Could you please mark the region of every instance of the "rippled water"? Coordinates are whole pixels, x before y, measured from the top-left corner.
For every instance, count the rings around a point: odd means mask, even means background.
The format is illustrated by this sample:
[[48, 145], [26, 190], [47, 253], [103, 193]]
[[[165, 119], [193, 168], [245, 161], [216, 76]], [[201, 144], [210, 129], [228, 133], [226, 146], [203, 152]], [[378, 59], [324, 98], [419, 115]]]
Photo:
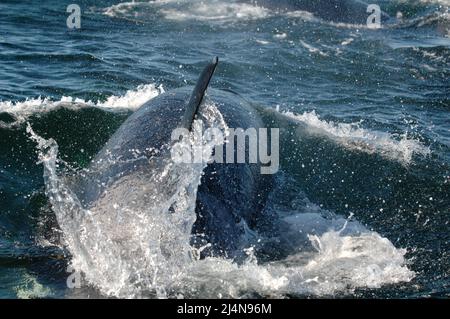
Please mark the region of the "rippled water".
[[[310, 296], [397, 297], [450, 296], [450, 121], [449, 108], [450, 42], [448, 0], [378, 1], [383, 10], [393, 16], [401, 10], [404, 20], [374, 31], [362, 25], [339, 24], [324, 21], [306, 12], [283, 12], [240, 2], [218, 0], [125, 2], [111, 1], [77, 1], [82, 10], [81, 30], [69, 31], [66, 24], [68, 2], [52, 0], [21, 3], [9, 0], [0, 2], [0, 237], [0, 296], [21, 298], [109, 296], [132, 297], [299, 297]], [[190, 193], [177, 192], [178, 215], [169, 219], [155, 208], [136, 206], [128, 219], [134, 226], [124, 247], [111, 242], [118, 235], [105, 220], [83, 217], [77, 224], [69, 216], [77, 197], [67, 196], [64, 174], [83, 169], [125, 119], [143, 103], [171, 89], [193, 84], [206, 61], [216, 54], [222, 60], [210, 86], [234, 91], [253, 104], [278, 110], [289, 118], [282, 130], [281, 169], [265, 209], [276, 212], [280, 232], [271, 236], [249, 232], [246, 262], [237, 263], [221, 258], [198, 260], [184, 257], [187, 239], [155, 236], [195, 218], [192, 208], [201, 167], [190, 170], [170, 167], [171, 176]], [[67, 288], [68, 266], [83, 271], [82, 288]], [[269, 257], [259, 255], [261, 240]], [[162, 192], [153, 194], [162, 202], [168, 201]], [[161, 252], [169, 248], [174, 254]]]

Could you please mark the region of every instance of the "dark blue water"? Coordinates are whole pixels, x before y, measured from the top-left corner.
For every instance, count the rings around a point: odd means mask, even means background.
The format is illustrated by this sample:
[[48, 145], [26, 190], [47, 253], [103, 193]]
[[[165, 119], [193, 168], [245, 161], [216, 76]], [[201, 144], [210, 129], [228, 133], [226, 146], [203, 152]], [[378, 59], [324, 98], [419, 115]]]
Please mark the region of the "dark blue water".
[[[2, 0], [0, 8], [0, 298], [95, 296], [107, 295], [105, 291], [88, 283], [74, 291], [65, 285], [72, 254], [66, 248], [52, 208], [44, 192], [43, 167], [37, 162], [36, 145], [25, 130], [27, 121], [39, 136], [55, 139], [59, 147], [59, 158], [75, 168], [84, 167], [132, 111], [162, 91], [194, 83], [206, 60], [216, 55], [222, 60], [211, 85], [216, 88], [233, 90], [251, 102], [267, 108], [274, 108], [311, 128], [297, 143], [285, 143], [281, 151], [281, 174], [292, 182], [278, 189], [270, 204], [280, 211], [292, 211], [296, 214], [330, 212], [344, 218], [349, 216], [405, 252], [402, 266], [388, 264], [375, 239], [364, 248], [374, 253], [375, 266], [362, 260], [332, 250], [327, 260], [334, 270], [344, 260], [351, 260], [345, 273], [335, 271], [336, 289], [322, 284], [318, 289], [288, 276], [289, 284], [281, 290], [276, 284], [260, 289], [246, 284], [230, 296], [308, 296], [399, 297], [450, 296], [450, 41], [448, 1], [378, 1], [382, 9], [394, 17], [401, 10], [404, 20], [374, 31], [360, 25], [330, 23], [301, 12], [277, 12], [264, 8], [221, 0], [126, 3], [115, 1], [78, 1], [82, 11], [80, 30], [69, 30], [66, 24], [68, 1], [26, 1]], [[247, 268], [223, 276], [232, 288], [245, 279], [252, 282]], [[324, 266], [310, 275], [319, 280], [330, 270]], [[217, 296], [200, 284], [194, 289], [205, 289], [198, 295]], [[373, 278], [360, 269], [373, 267], [381, 271], [373, 271]], [[305, 197], [301, 203], [293, 198], [299, 194]], [[338, 286], [355, 275], [345, 287]]]

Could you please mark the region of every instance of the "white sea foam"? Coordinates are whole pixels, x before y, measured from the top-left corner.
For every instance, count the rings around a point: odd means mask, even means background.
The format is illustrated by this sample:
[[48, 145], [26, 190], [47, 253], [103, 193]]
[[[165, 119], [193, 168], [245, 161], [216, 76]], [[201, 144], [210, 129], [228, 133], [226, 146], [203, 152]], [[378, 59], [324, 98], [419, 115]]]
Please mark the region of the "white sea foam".
[[354, 38], [350, 38], [343, 40], [341, 43], [342, 46], [345, 46], [351, 44], [354, 40]]
[[296, 11], [282, 12], [276, 11], [260, 6], [256, 3], [246, 3], [234, 1], [212, 0], [153, 0], [155, 1], [124, 2], [102, 9], [103, 14], [113, 17], [128, 18], [145, 18], [145, 14], [141, 15], [143, 10], [148, 9], [161, 13], [166, 19], [180, 21], [191, 20], [215, 22], [231, 22], [243, 20], [249, 20], [262, 19], [277, 15], [284, 15], [288, 17], [301, 18], [306, 21], [320, 21], [312, 14], [305, 11]]
[[104, 9], [104, 14], [111, 17], [115, 17], [128, 14], [131, 10], [132, 9], [138, 7], [142, 5], [142, 2], [138, 2], [132, 1], [130, 2], [125, 2], [114, 5], [111, 6]]
[[158, 1], [125, 2], [114, 5], [103, 9], [103, 13], [111, 17], [127, 17], [131, 18], [136, 17], [140, 14], [139, 9], [152, 9], [162, 14], [167, 19], [181, 21], [188, 20], [230, 22], [228, 21], [258, 19], [267, 17], [270, 12], [268, 9], [255, 5], [230, 1], [211, 0], [207, 1], [193, 0], [160, 0]]
[[408, 137], [406, 133], [401, 136], [399, 140], [393, 134], [361, 128], [359, 123], [338, 123], [322, 120], [314, 111], [301, 114], [295, 114], [291, 112], [284, 112], [283, 114], [295, 120], [307, 124], [311, 132], [329, 137], [336, 142], [345, 147], [352, 150], [357, 150], [371, 154], [375, 153], [389, 159], [396, 160], [403, 164], [407, 165], [411, 163], [414, 154], [418, 155], [425, 156], [430, 154], [430, 149], [426, 147], [419, 141]]
[[251, 20], [264, 18], [268, 16], [270, 12], [268, 9], [258, 6], [250, 4], [219, 1], [190, 1], [189, 6], [188, 7], [163, 9], [161, 11], [167, 19], [174, 20], [188, 20], [211, 21], [220, 21]]
[[[252, 3], [245, 3], [236, 1], [212, 0], [153, 0], [155, 1], [124, 2], [102, 9], [103, 14], [113, 17], [128, 18], [145, 18], [145, 14], [141, 15], [144, 9], [149, 9], [162, 14], [167, 20], [186, 21], [193, 20], [215, 22], [230, 22], [244, 20], [249, 20], [262, 19], [274, 16], [285, 16], [291, 18], [300, 18], [305, 21], [322, 21], [309, 12], [300, 10], [294, 11], [286, 11], [272, 10], [260, 5], [256, 2]], [[346, 27], [353, 27], [350, 25], [343, 25]]]
[[155, 84], [139, 85], [136, 89], [127, 91], [123, 96], [110, 96], [104, 101], [93, 101], [70, 97], [63, 96], [60, 100], [55, 100], [40, 97], [35, 99], [30, 99], [20, 102], [14, 102], [8, 101], [0, 102], [0, 113], [7, 113], [15, 117], [15, 122], [6, 124], [0, 121], [0, 126], [5, 127], [12, 127], [22, 123], [27, 120], [30, 116], [45, 113], [61, 108], [66, 108], [74, 110], [92, 107], [99, 108], [110, 111], [135, 110], [149, 100], [165, 92], [161, 84], [158, 88]]
[[278, 33], [274, 34], [273, 38], [274, 37], [276, 39], [285, 39], [287, 38], [287, 34], [283, 32], [284, 33]]
[[25, 270], [23, 270], [23, 274], [20, 283], [16, 286], [14, 290], [16, 291], [17, 298], [22, 299], [49, 298], [54, 294], [50, 288], [44, 286], [40, 283], [38, 281], [35, 277], [30, 274]]
[[326, 56], [328, 56], [328, 54], [313, 46], [307, 43], [302, 40], [299, 40], [300, 44], [305, 48], [311, 53], [316, 54], [318, 54], [325, 57]]
[[270, 42], [265, 40], [256, 39], [255, 41], [259, 44], [263, 45], [267, 45], [271, 43]]
[[298, 10], [294, 11], [290, 11], [285, 14], [289, 17], [296, 18], [300, 18], [306, 21], [318, 21], [319, 19], [309, 12], [307, 11]]

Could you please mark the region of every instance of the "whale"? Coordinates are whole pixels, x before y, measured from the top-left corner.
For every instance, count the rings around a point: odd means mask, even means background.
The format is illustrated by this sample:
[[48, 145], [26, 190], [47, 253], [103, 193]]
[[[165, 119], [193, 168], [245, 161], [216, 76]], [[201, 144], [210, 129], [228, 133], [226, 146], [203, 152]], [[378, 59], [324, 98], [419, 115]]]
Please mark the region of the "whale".
[[[135, 201], [145, 203], [147, 199], [153, 206], [158, 200], [157, 196], [136, 198], [132, 189], [151, 189], [155, 174], [170, 160], [170, 149], [173, 142], [173, 131], [182, 128], [191, 131], [194, 120], [202, 117], [203, 109], [206, 99], [213, 101], [228, 128], [257, 129], [265, 127], [263, 118], [257, 109], [236, 93], [229, 91], [207, 88], [218, 64], [218, 57], [206, 65], [194, 87], [183, 87], [163, 93], [144, 104], [127, 118], [93, 159], [85, 171], [72, 179], [70, 185], [83, 207], [97, 212], [102, 211], [101, 207], [106, 207], [113, 201], [120, 203]], [[261, 174], [262, 163], [233, 163], [216, 161], [208, 163], [203, 172], [196, 196], [195, 209], [196, 220], [192, 227], [190, 243], [193, 247], [202, 247], [201, 258], [212, 256], [236, 258], [241, 254], [242, 244], [239, 238], [263, 225], [269, 217], [263, 210], [267, 196], [272, 188], [274, 178], [272, 174]], [[165, 182], [157, 192], [171, 194], [175, 186]], [[102, 214], [107, 215], [112, 213], [105, 209]], [[225, 158], [225, 144], [223, 154]]]
[[[250, 3], [273, 10], [284, 11], [306, 11], [323, 20], [337, 23], [360, 24], [366, 24], [368, 18], [372, 12], [372, 10], [368, 10], [370, 4], [357, 0], [251, 0]], [[381, 10], [380, 15], [380, 23], [388, 23], [392, 20], [388, 14]]]

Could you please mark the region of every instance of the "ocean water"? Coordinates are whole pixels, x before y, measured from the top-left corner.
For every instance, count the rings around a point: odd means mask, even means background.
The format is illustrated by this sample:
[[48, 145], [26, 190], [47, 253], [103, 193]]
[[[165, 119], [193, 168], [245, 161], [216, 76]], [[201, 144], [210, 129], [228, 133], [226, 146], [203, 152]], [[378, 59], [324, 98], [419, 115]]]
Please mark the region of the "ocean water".
[[[447, 0], [376, 1], [391, 17], [402, 11], [403, 20], [374, 30], [366, 26], [328, 22], [303, 11], [280, 11], [238, 1], [212, 0], [168, 0], [125, 2], [101, 0], [93, 1], [28, 1], [1, 0], [0, 13], [0, 298], [178, 297], [237, 298], [243, 297], [310, 298], [385, 298], [450, 297], [450, 19]], [[288, 119], [282, 128], [281, 167], [265, 208], [274, 212], [281, 232], [267, 235], [248, 229], [247, 260], [239, 263], [223, 258], [196, 259], [189, 252], [189, 230], [181, 227], [195, 220], [195, 194], [204, 166], [187, 167], [167, 166], [163, 172], [179, 185], [175, 198], [164, 198], [164, 183], [154, 177], [152, 194], [160, 203], [177, 202], [176, 214], [168, 214], [159, 206], [138, 205], [121, 215], [127, 227], [119, 233], [114, 223], [82, 208], [68, 186], [65, 177], [84, 168], [126, 118], [143, 103], [171, 89], [193, 84], [202, 68], [212, 56], [220, 56], [220, 63], [210, 86], [233, 91], [257, 106], [276, 110]], [[75, 2], [81, 7], [81, 29], [69, 30], [66, 24], [68, 4]], [[206, 107], [207, 126], [223, 127], [220, 113], [211, 101]], [[114, 203], [103, 208], [113, 216], [122, 208]]]

